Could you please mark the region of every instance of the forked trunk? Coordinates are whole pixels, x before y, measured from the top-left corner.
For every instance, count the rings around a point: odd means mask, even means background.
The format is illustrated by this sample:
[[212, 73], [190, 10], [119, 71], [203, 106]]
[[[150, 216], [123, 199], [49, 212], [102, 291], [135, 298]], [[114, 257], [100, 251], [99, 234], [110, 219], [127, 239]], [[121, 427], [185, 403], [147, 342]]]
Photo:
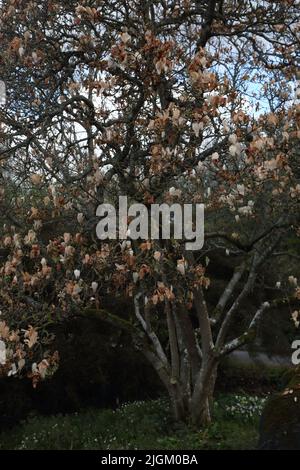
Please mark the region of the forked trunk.
[[172, 387], [169, 392], [175, 419], [179, 421], [192, 424], [197, 427], [205, 427], [211, 422], [212, 416], [211, 416], [213, 400], [213, 396], [217, 372], [217, 364], [212, 364], [206, 371], [200, 383], [199, 390], [194, 390], [193, 396], [189, 398], [182, 392], [183, 387], [177, 385]]

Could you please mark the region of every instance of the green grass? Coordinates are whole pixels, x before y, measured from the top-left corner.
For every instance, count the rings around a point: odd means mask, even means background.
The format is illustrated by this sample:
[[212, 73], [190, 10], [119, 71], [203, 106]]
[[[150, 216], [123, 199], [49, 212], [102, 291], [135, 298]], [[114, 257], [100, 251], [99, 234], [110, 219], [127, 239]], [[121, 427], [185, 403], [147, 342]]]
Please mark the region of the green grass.
[[99, 449], [103, 450], [130, 449], [184, 450], [207, 449], [252, 449], [256, 447], [258, 420], [264, 401], [260, 398], [237, 395], [223, 395], [215, 402], [213, 423], [207, 428], [196, 431], [187, 425], [179, 425], [173, 422], [168, 402], [164, 399], [146, 402], [136, 402], [124, 405], [117, 410], [91, 410], [64, 416], [60, 415], [49, 417], [36, 416], [0, 436], [0, 450], [9, 449], [48, 449], [52, 450], [73, 449]]

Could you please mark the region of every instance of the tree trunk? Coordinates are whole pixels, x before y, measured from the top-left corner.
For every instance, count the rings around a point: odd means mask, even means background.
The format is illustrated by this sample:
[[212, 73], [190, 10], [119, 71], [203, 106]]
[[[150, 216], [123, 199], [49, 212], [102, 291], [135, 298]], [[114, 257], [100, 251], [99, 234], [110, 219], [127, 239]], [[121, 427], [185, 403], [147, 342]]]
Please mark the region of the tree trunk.
[[213, 402], [213, 397], [217, 372], [217, 364], [209, 362], [206, 371], [202, 374], [202, 379], [199, 383], [200, 385], [199, 389], [195, 389], [192, 397], [188, 397], [184, 392], [184, 387], [178, 384], [172, 385], [168, 390], [174, 414], [175, 420], [190, 423], [197, 427], [203, 427], [208, 425], [211, 421], [211, 414]]
[[213, 401], [213, 397], [215, 386], [216, 379], [217, 375], [217, 370], [218, 364], [214, 360], [210, 360], [204, 370], [199, 377], [199, 381], [196, 385], [192, 398], [190, 402], [190, 416], [192, 424], [198, 427], [204, 426], [208, 425], [211, 421], [211, 416]]

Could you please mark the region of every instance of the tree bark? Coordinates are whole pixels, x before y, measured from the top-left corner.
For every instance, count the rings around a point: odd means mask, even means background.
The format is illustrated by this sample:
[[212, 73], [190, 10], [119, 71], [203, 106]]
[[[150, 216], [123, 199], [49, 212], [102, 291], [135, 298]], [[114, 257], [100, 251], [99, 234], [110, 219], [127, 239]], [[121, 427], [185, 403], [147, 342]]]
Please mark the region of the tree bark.
[[215, 385], [217, 374], [218, 362], [213, 358], [208, 361], [208, 362], [204, 369], [200, 374], [198, 383], [196, 385], [190, 404], [190, 415], [192, 424], [198, 427], [207, 426], [211, 422], [212, 416], [212, 411], [213, 397]]

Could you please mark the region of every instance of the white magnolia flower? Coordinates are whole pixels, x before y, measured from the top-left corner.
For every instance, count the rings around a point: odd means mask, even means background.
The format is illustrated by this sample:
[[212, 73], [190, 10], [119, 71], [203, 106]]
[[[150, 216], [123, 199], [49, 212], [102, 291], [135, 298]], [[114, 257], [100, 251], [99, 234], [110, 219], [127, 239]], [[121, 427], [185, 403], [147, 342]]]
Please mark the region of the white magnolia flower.
[[177, 270], [180, 274], [185, 275], [185, 273], [186, 263], [184, 259], [181, 259], [177, 261]]
[[23, 358], [19, 360], [18, 363], [18, 367], [19, 371], [22, 370], [25, 365], [25, 359]]
[[199, 161], [197, 165], [199, 170], [204, 170], [205, 166], [203, 162], [201, 161]]
[[23, 46], [21, 46], [18, 50], [19, 56], [22, 58], [24, 56], [25, 50]]
[[229, 149], [229, 153], [233, 156], [240, 156], [241, 152], [241, 145], [239, 143], [235, 143], [235, 144], [230, 145]]
[[174, 108], [173, 109], [173, 117], [175, 120], [179, 119], [180, 115], [180, 110], [176, 107]]
[[243, 206], [238, 209], [238, 212], [242, 215], [248, 215], [252, 214], [252, 208], [248, 206]]
[[181, 190], [179, 189], [174, 188], [176, 187], [171, 187], [169, 190], [169, 194], [172, 196], [180, 196], [181, 194]]
[[33, 244], [36, 240], [36, 234], [33, 230], [29, 230], [27, 235], [24, 237], [24, 241], [26, 245]]
[[71, 234], [69, 233], [64, 233], [63, 238], [64, 238], [64, 242], [67, 244], [70, 242], [71, 238]]
[[200, 130], [202, 130], [204, 125], [203, 126], [203, 122], [193, 122], [192, 127], [194, 133], [196, 137], [199, 137]]
[[124, 32], [123, 34], [122, 32], [121, 38], [122, 42], [126, 44], [128, 42], [131, 40], [131, 36], [126, 32]]
[[1, 340], [0, 341], [0, 365], [5, 365], [6, 361], [6, 347], [5, 343]]
[[236, 144], [237, 142], [237, 135], [233, 133], [233, 134], [230, 135], [228, 141], [232, 144]]
[[299, 311], [294, 311], [291, 315], [292, 319], [294, 322], [296, 328], [298, 328], [300, 323], [298, 319], [299, 315]]
[[77, 216], [77, 219], [78, 223], [82, 224], [84, 220], [84, 215], [83, 213], [79, 213]]
[[94, 293], [97, 291], [98, 287], [98, 283], [95, 281], [93, 282], [92, 282], [91, 286]]
[[124, 240], [121, 244], [121, 251], [124, 251], [126, 249], [127, 243], [126, 245], [126, 240]]
[[38, 220], [34, 221], [34, 228], [35, 230], [39, 230], [42, 226], [43, 224], [41, 220]]
[[245, 194], [245, 186], [242, 184], [238, 184], [237, 186], [237, 190], [240, 195], [244, 196]]
[[82, 291], [82, 289], [80, 285], [79, 284], [75, 284], [73, 290], [72, 295], [74, 296], [79, 295]]
[[80, 278], [80, 274], [81, 274], [80, 270], [76, 269], [75, 271], [74, 269], [74, 275], [76, 279], [79, 279]]
[[6, 236], [8, 237], [5, 237], [4, 242], [3, 242], [5, 247], [6, 247], [10, 246], [12, 242], [12, 238], [10, 236]]
[[291, 276], [288, 277], [288, 280], [291, 285], [296, 286], [297, 286], [297, 278], [291, 275]]
[[7, 375], [10, 376], [12, 376], [16, 374], [17, 373], [17, 369], [16, 364], [12, 364], [12, 368], [11, 369], [8, 373]]

